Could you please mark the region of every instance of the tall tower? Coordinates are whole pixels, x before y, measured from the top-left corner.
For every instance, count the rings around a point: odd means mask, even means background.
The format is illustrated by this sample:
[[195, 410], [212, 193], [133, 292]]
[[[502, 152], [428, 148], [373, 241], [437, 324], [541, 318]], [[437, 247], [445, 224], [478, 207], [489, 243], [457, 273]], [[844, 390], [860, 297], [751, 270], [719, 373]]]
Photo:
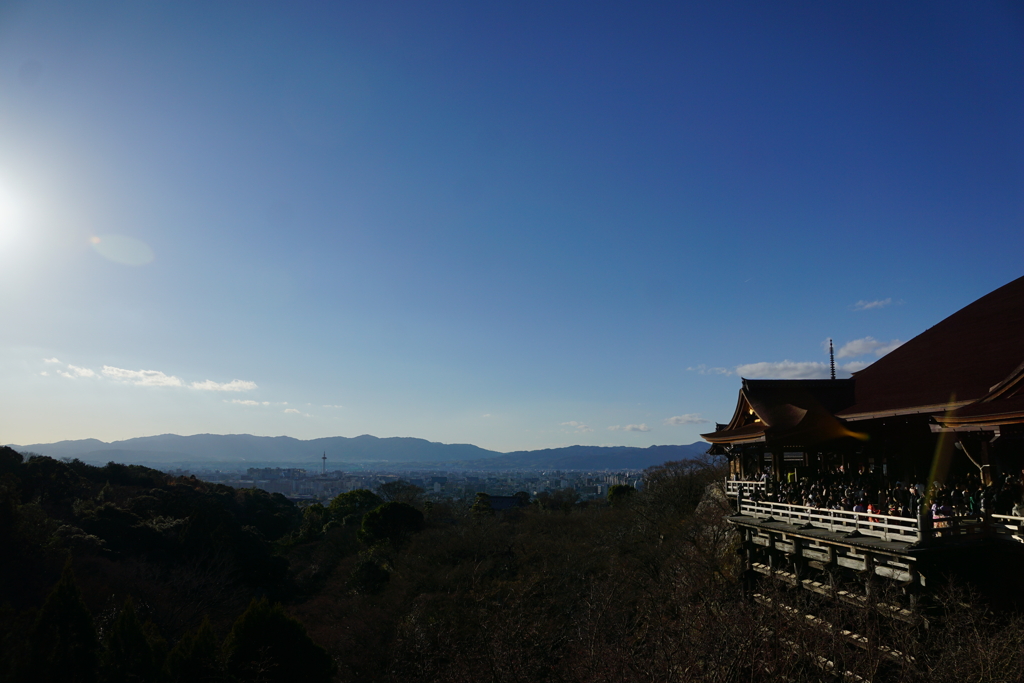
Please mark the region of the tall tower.
[[831, 338], [829, 340], [830, 366], [831, 372], [831, 379], [835, 381], [835, 363], [833, 346], [833, 342]]
[[322, 468], [322, 475], [326, 476], [326, 452], [323, 453], [322, 459], [323, 463]]

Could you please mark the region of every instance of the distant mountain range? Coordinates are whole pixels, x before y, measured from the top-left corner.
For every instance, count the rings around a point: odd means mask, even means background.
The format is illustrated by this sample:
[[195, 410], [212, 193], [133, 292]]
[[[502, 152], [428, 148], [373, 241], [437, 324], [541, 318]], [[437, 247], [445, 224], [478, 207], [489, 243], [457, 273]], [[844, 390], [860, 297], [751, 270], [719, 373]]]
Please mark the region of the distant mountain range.
[[438, 465], [471, 469], [641, 469], [668, 461], [693, 458], [707, 450], [708, 445], [702, 442], [676, 446], [652, 446], [648, 448], [582, 446], [502, 453], [467, 444], [444, 444], [411, 437], [380, 438], [369, 435], [302, 440], [289, 437], [261, 437], [250, 435], [222, 435], [204, 434], [188, 436], [166, 434], [107, 443], [96, 439], [64, 441], [48, 444], [13, 445], [14, 450], [24, 453], [36, 453], [57, 458], [77, 458], [91, 463], [120, 462], [154, 466], [215, 464], [223, 466], [318, 465], [323, 454], [327, 454], [328, 469], [337, 469], [339, 465], [388, 468], [404, 465], [419, 467]]

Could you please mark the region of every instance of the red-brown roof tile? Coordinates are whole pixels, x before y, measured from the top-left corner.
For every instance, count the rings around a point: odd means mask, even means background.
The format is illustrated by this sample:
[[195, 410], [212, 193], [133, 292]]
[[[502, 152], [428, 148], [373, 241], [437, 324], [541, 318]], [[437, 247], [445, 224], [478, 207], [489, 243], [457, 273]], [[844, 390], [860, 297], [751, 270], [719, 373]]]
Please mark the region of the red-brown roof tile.
[[977, 400], [987, 395], [991, 388], [1003, 380], [1024, 361], [1024, 276], [977, 300], [901, 346], [855, 375], [855, 400], [853, 405], [839, 412], [838, 417], [851, 418], [879, 413], [922, 411], [949, 403], [954, 397], [957, 403]]

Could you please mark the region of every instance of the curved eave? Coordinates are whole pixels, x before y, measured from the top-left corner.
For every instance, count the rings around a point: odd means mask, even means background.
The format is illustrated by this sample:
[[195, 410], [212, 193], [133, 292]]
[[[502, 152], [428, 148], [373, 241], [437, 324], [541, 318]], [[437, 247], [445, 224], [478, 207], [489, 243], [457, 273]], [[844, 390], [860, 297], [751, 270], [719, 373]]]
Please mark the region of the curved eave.
[[1015, 424], [1024, 424], [1024, 411], [1012, 413], [1002, 413], [987, 415], [975, 415], [968, 417], [957, 417], [937, 418], [936, 421], [944, 427], [954, 427], [971, 426], [976, 425], [980, 427], [987, 426], [1001, 426]]
[[[728, 445], [752, 443], [764, 442], [766, 440], [765, 427], [762, 425], [752, 425], [732, 430], [725, 430], [701, 435], [702, 438], [711, 443], [718, 445]], [[756, 427], [756, 429], [750, 429], [750, 427]]]
[[942, 413], [974, 403], [974, 399], [964, 401], [925, 405], [894, 409], [887, 409], [865, 412], [854, 412], [840, 411], [835, 416], [847, 422], [892, 417]]

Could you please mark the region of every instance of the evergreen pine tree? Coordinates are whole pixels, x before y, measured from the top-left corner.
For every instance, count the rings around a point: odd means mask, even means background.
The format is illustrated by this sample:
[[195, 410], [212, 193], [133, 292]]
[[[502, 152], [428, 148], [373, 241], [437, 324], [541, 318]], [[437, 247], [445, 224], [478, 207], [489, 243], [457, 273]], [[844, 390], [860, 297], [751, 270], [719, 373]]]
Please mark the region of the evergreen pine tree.
[[146, 631], [138, 619], [132, 599], [128, 598], [105, 639], [101, 670], [104, 683], [147, 683], [158, 680], [163, 665], [160, 643]]
[[242, 683], [254, 682], [268, 683], [300, 681], [304, 683], [327, 683], [332, 677], [335, 666], [327, 652], [311, 640], [301, 622], [287, 615], [279, 604], [271, 604], [265, 598], [259, 601], [253, 600], [248, 608], [235, 623], [224, 644], [229, 673]]
[[224, 675], [221, 651], [207, 617], [195, 632], [190, 632], [183, 636], [169, 654], [167, 661], [167, 672], [170, 683], [213, 683], [224, 680]]
[[69, 557], [60, 579], [42, 607], [29, 635], [27, 667], [21, 670], [21, 679], [47, 683], [94, 683], [97, 679], [97, 661], [98, 643], [93, 619], [79, 592]]

